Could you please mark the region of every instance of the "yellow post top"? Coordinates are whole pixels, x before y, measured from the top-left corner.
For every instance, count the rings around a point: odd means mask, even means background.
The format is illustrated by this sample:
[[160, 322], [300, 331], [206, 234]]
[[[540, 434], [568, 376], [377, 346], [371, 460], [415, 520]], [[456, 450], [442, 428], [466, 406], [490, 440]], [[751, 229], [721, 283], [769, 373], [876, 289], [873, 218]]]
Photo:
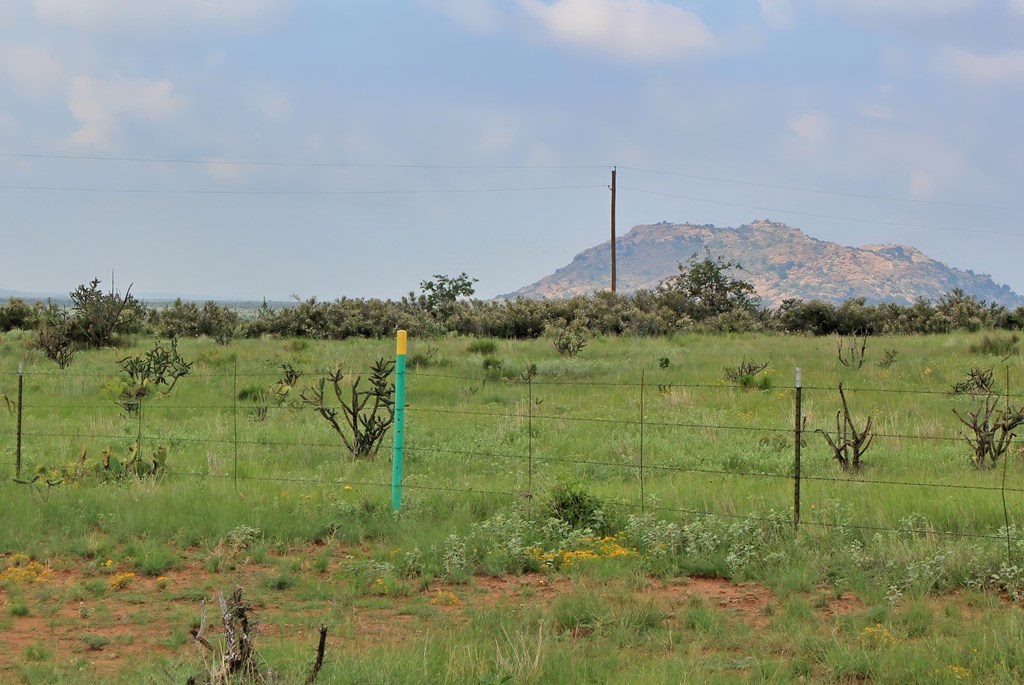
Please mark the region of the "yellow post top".
[[407, 351], [407, 330], [397, 330], [397, 355], [405, 355]]

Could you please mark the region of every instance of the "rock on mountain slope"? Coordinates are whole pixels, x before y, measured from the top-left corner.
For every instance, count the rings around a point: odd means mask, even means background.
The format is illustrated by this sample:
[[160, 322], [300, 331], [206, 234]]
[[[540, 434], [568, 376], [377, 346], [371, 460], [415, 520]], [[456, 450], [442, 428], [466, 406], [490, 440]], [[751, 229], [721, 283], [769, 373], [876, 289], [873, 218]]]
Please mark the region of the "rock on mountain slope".
[[[935, 299], [957, 287], [976, 297], [1010, 306], [1024, 305], [1024, 299], [1007, 286], [996, 284], [990, 276], [953, 268], [928, 257], [913, 247], [901, 245], [867, 245], [857, 248], [815, 239], [797, 229], [778, 222], [759, 220], [736, 228], [705, 225], [662, 223], [637, 226], [616, 240], [618, 291], [623, 292], [654, 288], [665, 278], [677, 273], [677, 264], [708, 249], [712, 255], [736, 261], [745, 269], [737, 275], [753, 285], [765, 306], [778, 306], [785, 298], [819, 299], [838, 303], [853, 297], [864, 297], [869, 303], [888, 301], [909, 304], [919, 297]], [[548, 276], [509, 295], [531, 298], [563, 298], [609, 288], [610, 241], [578, 253], [571, 263]]]

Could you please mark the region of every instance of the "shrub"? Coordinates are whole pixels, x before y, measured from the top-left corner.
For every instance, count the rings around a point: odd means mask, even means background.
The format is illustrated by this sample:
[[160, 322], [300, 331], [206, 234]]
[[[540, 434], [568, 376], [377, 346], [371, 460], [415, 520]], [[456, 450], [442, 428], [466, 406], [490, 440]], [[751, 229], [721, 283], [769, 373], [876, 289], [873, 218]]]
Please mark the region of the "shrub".
[[116, 335], [138, 331], [137, 324], [143, 320], [145, 311], [142, 305], [130, 294], [131, 284], [123, 296], [111, 286], [111, 290], [105, 293], [99, 289], [100, 280], [94, 279], [87, 285], [80, 285], [69, 294], [72, 304], [72, 317], [75, 339], [93, 348], [112, 346]]
[[491, 378], [500, 378], [504, 367], [504, 362], [500, 359], [494, 356], [485, 356], [482, 361], [482, 366], [487, 376]]
[[1015, 334], [1004, 336], [993, 334], [983, 334], [978, 342], [970, 345], [968, 350], [972, 354], [984, 354], [1002, 357], [1008, 357], [1018, 353], [1019, 336]]
[[179, 298], [169, 307], [163, 310], [152, 310], [151, 318], [158, 335], [170, 338], [208, 336], [223, 345], [228, 345], [235, 336], [239, 323], [239, 315], [235, 311], [213, 302], [206, 302], [201, 309], [193, 302], [184, 303]]
[[467, 352], [484, 355], [494, 355], [497, 351], [497, 343], [495, 340], [487, 339], [478, 339], [471, 342], [467, 348]]
[[561, 320], [550, 323], [545, 327], [544, 334], [549, 338], [554, 349], [561, 355], [574, 357], [589, 343], [589, 334], [586, 320], [578, 315], [568, 324]]
[[16, 329], [25, 330], [31, 330], [37, 327], [41, 319], [42, 313], [40, 305], [31, 305], [18, 298], [9, 298], [6, 306], [0, 306], [0, 332], [5, 332]]
[[739, 386], [746, 389], [755, 390], [768, 390], [773, 386], [770, 378], [766, 376], [756, 376], [747, 374], [740, 377], [739, 380]]
[[686, 315], [697, 322], [738, 310], [751, 310], [755, 308], [756, 296], [754, 286], [729, 274], [730, 270], [743, 271], [741, 264], [721, 257], [713, 258], [707, 251], [702, 259], [695, 254], [684, 264], [678, 263], [678, 274], [663, 281], [658, 288], [662, 302], [675, 313]]
[[613, 506], [587, 491], [582, 485], [561, 482], [553, 488], [549, 495], [548, 504], [553, 518], [566, 524], [574, 529], [588, 529], [599, 535], [612, 535], [621, 528], [620, 516]]
[[36, 332], [35, 347], [42, 350], [47, 357], [57, 363], [60, 368], [64, 369], [71, 365], [76, 351], [73, 335], [73, 324], [70, 317], [66, 311], [51, 302], [44, 311], [42, 320]]
[[[726, 367], [724, 370], [724, 377], [727, 380], [745, 387], [757, 387], [756, 377], [769, 366], [770, 360], [763, 363], [756, 362], [752, 360], [744, 360], [736, 367]], [[765, 387], [770, 387], [770, 381], [769, 381]], [[765, 376], [760, 380], [768, 380]]]

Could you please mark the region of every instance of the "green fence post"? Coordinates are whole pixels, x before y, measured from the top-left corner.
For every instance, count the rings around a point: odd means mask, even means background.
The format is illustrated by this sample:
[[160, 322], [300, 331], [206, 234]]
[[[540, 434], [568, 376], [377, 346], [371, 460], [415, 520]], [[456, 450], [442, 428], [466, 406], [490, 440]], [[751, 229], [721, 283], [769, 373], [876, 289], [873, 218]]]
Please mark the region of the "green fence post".
[[395, 374], [395, 403], [393, 453], [392, 494], [392, 511], [397, 512], [401, 508], [404, 444], [404, 422], [407, 330], [398, 330], [397, 335]]
[[801, 480], [801, 448], [803, 428], [802, 421], [802, 376], [801, 369], [796, 367], [795, 396], [794, 439], [794, 460], [793, 479], [794, 491], [793, 524], [795, 531], [799, 528], [801, 513], [801, 494], [800, 490]]
[[16, 478], [21, 479], [23, 435], [23, 407], [24, 367], [23, 362], [19, 362], [18, 373], [18, 392], [17, 415], [17, 432], [16, 455]]

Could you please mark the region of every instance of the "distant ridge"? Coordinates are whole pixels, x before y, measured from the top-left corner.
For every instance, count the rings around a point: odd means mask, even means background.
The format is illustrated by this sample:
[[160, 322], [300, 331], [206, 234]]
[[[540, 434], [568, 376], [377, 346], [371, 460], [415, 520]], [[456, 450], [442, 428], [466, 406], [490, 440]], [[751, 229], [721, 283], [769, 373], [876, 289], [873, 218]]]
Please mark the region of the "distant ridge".
[[[778, 222], [759, 220], [735, 228], [706, 225], [661, 223], [636, 226], [616, 241], [618, 291], [625, 292], [655, 288], [662, 280], [677, 273], [677, 264], [705, 251], [740, 263], [745, 271], [736, 275], [753, 284], [764, 306], [778, 306], [784, 299], [821, 300], [837, 303], [861, 296], [871, 303], [887, 301], [910, 305], [917, 298], [935, 299], [957, 287], [980, 299], [1013, 307], [1024, 305], [1024, 299], [1005, 285], [996, 284], [990, 276], [953, 268], [930, 258], [912, 246], [888, 244], [851, 247], [812, 238], [800, 230]], [[577, 254], [571, 263], [532, 284], [503, 297], [564, 298], [609, 288], [610, 240]]]
[[0, 301], [5, 301], [11, 298], [16, 298], [28, 301], [45, 300], [54, 296], [52, 294], [34, 293], [10, 290], [0, 289]]

